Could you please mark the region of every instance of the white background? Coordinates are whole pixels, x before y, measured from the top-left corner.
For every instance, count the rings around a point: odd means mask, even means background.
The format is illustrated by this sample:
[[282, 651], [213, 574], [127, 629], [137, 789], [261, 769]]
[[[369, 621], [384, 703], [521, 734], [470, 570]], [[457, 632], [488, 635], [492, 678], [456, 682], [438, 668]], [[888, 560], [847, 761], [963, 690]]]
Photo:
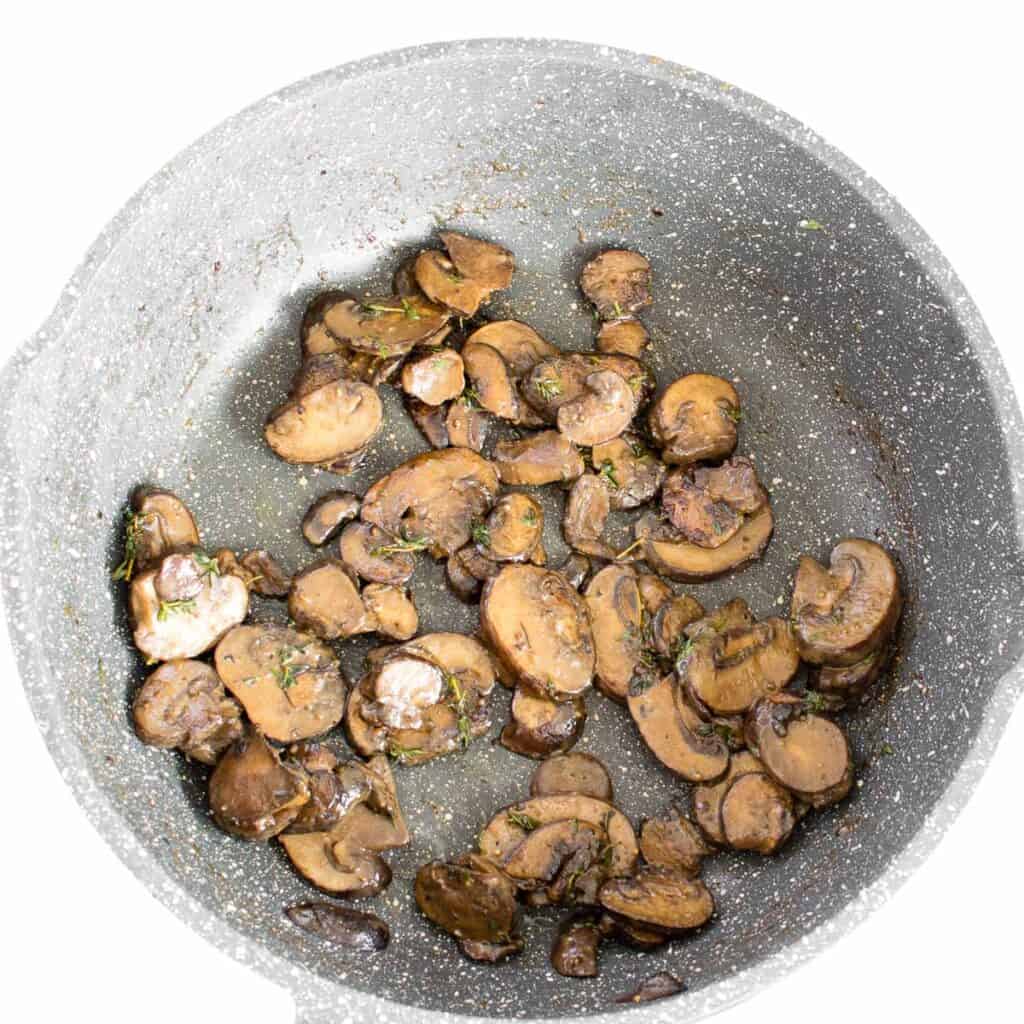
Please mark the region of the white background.
[[[458, 36], [545, 35], [618, 45], [690, 64], [762, 96], [818, 130], [893, 192], [945, 251], [985, 316], [1021, 393], [1024, 389], [1021, 313], [1020, 31], [1007, 4], [653, 3], [443, 3], [195, 4], [11, 4], [5, 10], [0, 71], [7, 155], [0, 164], [4, 216], [0, 259], [4, 298], [1, 359], [45, 318], [90, 243], [125, 200], [169, 158], [220, 120], [272, 90], [322, 69], [385, 49]], [[147, 894], [94, 833], [61, 783], [26, 707], [5, 640], [0, 638], [0, 702], [8, 780], [0, 877], [4, 879], [5, 1019], [179, 1022], [182, 1018], [279, 1023], [291, 1019], [291, 998], [205, 944]], [[725, 1023], [758, 1018], [808, 1024], [895, 1020], [1019, 1019], [1019, 926], [1024, 910], [1019, 860], [1024, 828], [1015, 751], [1024, 746], [1024, 716], [1017, 713], [975, 798], [939, 849], [890, 904], [837, 946], [774, 988], [719, 1018]]]

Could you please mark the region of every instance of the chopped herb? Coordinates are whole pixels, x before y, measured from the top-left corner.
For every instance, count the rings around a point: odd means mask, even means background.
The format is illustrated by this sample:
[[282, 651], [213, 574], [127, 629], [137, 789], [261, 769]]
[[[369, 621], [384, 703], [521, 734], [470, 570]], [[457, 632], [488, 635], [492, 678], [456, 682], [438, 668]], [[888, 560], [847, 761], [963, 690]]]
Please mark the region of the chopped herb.
[[563, 393], [563, 389], [561, 384], [557, 379], [551, 378], [543, 378], [536, 381], [535, 388], [543, 399], [549, 400]]
[[641, 459], [645, 458], [648, 453], [644, 445], [639, 442], [630, 442], [630, 447], [634, 457]]
[[526, 512], [523, 514], [522, 519], [523, 524], [530, 526], [535, 526], [538, 522], [536, 512], [533, 508], [528, 508]]
[[619, 483], [615, 475], [615, 466], [611, 459], [607, 459], [602, 462], [599, 472], [599, 476], [608, 482], [613, 489], [619, 489]]
[[200, 569], [203, 575], [211, 575], [220, 576], [220, 568], [217, 562], [202, 552], [197, 551], [193, 553], [193, 559]]
[[627, 380], [632, 390], [635, 394], [639, 394], [643, 388], [645, 383], [645, 376], [642, 374], [637, 374], [632, 376]]
[[819, 714], [827, 710], [828, 706], [828, 702], [824, 695], [815, 691], [808, 690], [804, 695], [803, 702], [805, 710], [814, 714]]
[[736, 423], [740, 423], [742, 419], [742, 409], [730, 406], [724, 410], [727, 417]]
[[827, 226], [815, 219], [803, 219], [797, 222], [797, 227], [803, 230], [814, 231], [825, 231]]
[[474, 542], [483, 547], [490, 547], [491, 541], [490, 532], [485, 522], [480, 521], [476, 521], [471, 528], [471, 535]]
[[388, 744], [387, 755], [400, 763], [404, 763], [409, 759], [414, 757], [423, 755], [424, 751], [420, 748], [410, 747], [404, 747], [392, 741]]
[[463, 748], [467, 748], [472, 739], [471, 722], [465, 711], [466, 694], [457, 676], [450, 673], [445, 676], [448, 691], [453, 699], [449, 702], [458, 715], [457, 725], [460, 742]]
[[405, 552], [426, 550], [430, 542], [428, 538], [424, 536], [412, 538], [403, 534], [401, 538], [384, 545], [376, 546], [370, 549], [369, 554], [373, 557], [386, 557]]
[[466, 386], [460, 397], [464, 404], [472, 408], [481, 408], [479, 392], [472, 386]]
[[161, 601], [157, 615], [158, 621], [166, 621], [169, 616], [173, 614], [186, 613], [194, 613], [196, 609], [196, 602], [193, 598], [175, 601]]
[[623, 558], [634, 550], [643, 543], [646, 538], [644, 537], [638, 538], [626, 548], [616, 554], [614, 559], [618, 560]]
[[308, 645], [297, 646], [285, 644], [279, 648], [277, 656], [279, 664], [271, 670], [279, 686], [283, 690], [287, 690], [296, 684], [298, 675], [305, 670], [305, 666], [301, 667], [299, 672], [295, 671], [294, 663], [296, 657], [304, 651]]
[[471, 724], [469, 718], [465, 715], [460, 715], [458, 719], [458, 726], [459, 738], [461, 745], [464, 749], [468, 747], [472, 739]]
[[519, 828], [525, 832], [530, 832], [539, 827], [540, 823], [537, 819], [517, 811], [512, 810], [507, 812], [506, 817], [510, 824]]
[[137, 555], [137, 546], [143, 522], [154, 514], [140, 516], [131, 509], [125, 509], [125, 522], [124, 558], [114, 571], [112, 575], [115, 580], [130, 582], [134, 568]]
[[617, 319], [622, 319], [624, 315], [622, 308], [619, 302], [615, 301], [613, 304], [613, 308]]
[[695, 646], [693, 639], [684, 636], [678, 639], [672, 649], [672, 655], [673, 663], [677, 672], [681, 671], [687, 664], [693, 652]]
[[362, 309], [376, 314], [387, 313], [391, 313], [402, 314], [406, 319], [415, 321], [421, 319], [421, 315], [410, 302], [407, 298], [400, 299], [401, 305], [397, 307], [377, 304], [363, 304]]
[[880, 756], [892, 756], [895, 754], [895, 750], [890, 743], [886, 741], [880, 746], [879, 751]]

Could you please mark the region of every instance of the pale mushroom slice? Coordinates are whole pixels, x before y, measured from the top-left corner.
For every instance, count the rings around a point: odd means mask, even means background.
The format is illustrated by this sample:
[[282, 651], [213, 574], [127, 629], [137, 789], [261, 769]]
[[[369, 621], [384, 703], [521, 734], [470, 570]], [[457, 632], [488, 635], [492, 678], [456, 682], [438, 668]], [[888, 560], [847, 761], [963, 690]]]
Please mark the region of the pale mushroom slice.
[[215, 822], [226, 832], [244, 839], [262, 841], [278, 834], [292, 822], [309, 799], [309, 791], [305, 771], [282, 760], [279, 754], [257, 730], [250, 730], [245, 736], [236, 741], [220, 759], [210, 778], [209, 787], [209, 803]]
[[584, 472], [585, 466], [580, 452], [572, 442], [557, 431], [549, 430], [531, 435], [520, 440], [502, 440], [496, 445], [493, 458], [501, 480], [504, 484], [535, 486], [574, 480]]
[[460, 274], [477, 282], [490, 292], [509, 288], [514, 274], [515, 266], [513, 254], [495, 243], [454, 232], [440, 232], [440, 238], [452, 262]]
[[832, 550], [828, 570], [807, 555], [801, 557], [795, 580], [791, 608], [791, 620], [802, 659], [814, 664], [852, 665], [884, 646], [893, 633], [902, 609], [902, 597], [899, 576], [893, 560], [881, 546], [866, 539], [850, 538], [839, 542]]
[[487, 440], [492, 421], [490, 414], [480, 408], [476, 402], [465, 394], [451, 403], [446, 412], [444, 424], [451, 447], [463, 447], [478, 453], [482, 451]]
[[397, 585], [405, 584], [412, 576], [416, 565], [415, 552], [426, 547], [424, 543], [407, 541], [393, 537], [379, 528], [367, 522], [357, 521], [348, 524], [342, 532], [339, 542], [340, 560], [359, 577], [373, 583]]
[[623, 435], [601, 444], [594, 445], [591, 452], [591, 462], [596, 473], [608, 489], [611, 508], [615, 510], [635, 508], [653, 500], [661, 489], [666, 473], [665, 465], [643, 443], [634, 433], [624, 433]]
[[645, 403], [653, 392], [655, 384], [653, 373], [640, 361], [628, 356], [610, 353], [572, 353], [555, 354], [538, 362], [522, 380], [519, 390], [527, 402], [548, 423], [556, 423], [561, 408], [578, 400], [589, 390], [588, 379], [596, 373], [612, 372], [625, 381], [633, 395], [634, 410]]
[[522, 492], [509, 492], [499, 498], [484, 521], [473, 529], [473, 538], [479, 552], [495, 562], [520, 562], [528, 560], [541, 541], [544, 522], [543, 509], [534, 497]]
[[289, 833], [278, 837], [293, 866], [305, 879], [324, 892], [352, 897], [376, 895], [389, 885], [392, 877], [391, 869], [378, 853], [350, 847], [343, 842], [333, 842], [331, 832]]
[[766, 855], [775, 853], [789, 838], [797, 821], [793, 798], [789, 792], [777, 784], [769, 775], [761, 773], [746, 773], [735, 779], [729, 786], [721, 803], [721, 815], [722, 831], [727, 844], [737, 850], [751, 851]]
[[626, 318], [603, 322], [596, 336], [596, 347], [601, 352], [627, 355], [639, 359], [649, 345], [649, 335], [642, 322], [634, 318]]
[[269, 552], [264, 549], [254, 549], [244, 553], [239, 560], [240, 567], [250, 576], [248, 584], [250, 590], [263, 597], [281, 599], [288, 595], [291, 584], [291, 578]]
[[655, 442], [662, 450], [662, 460], [668, 463], [685, 465], [696, 462], [727, 458], [734, 451], [737, 441], [737, 425], [741, 414], [739, 397], [733, 385], [721, 378], [705, 374], [689, 374], [674, 381], [654, 402], [648, 414], [648, 427]]
[[503, 728], [500, 738], [501, 745], [517, 754], [536, 759], [544, 759], [555, 753], [567, 751], [577, 742], [582, 733], [586, 717], [585, 704], [581, 698], [559, 703], [518, 686], [512, 700], [509, 723]]
[[528, 565], [508, 564], [485, 586], [480, 605], [480, 617], [483, 634], [490, 646], [523, 684], [540, 695], [559, 701], [567, 701], [584, 692], [591, 684], [595, 662], [594, 640], [584, 601], [559, 572]]
[[393, 536], [421, 543], [434, 557], [443, 558], [455, 552], [470, 540], [473, 524], [484, 517], [497, 498], [499, 487], [498, 475], [493, 465], [477, 454], [465, 448], [450, 448], [416, 455], [376, 482], [365, 494], [361, 511], [362, 519], [379, 527]]
[[194, 519], [186, 504], [171, 491], [150, 487], [139, 487], [132, 494], [130, 506], [126, 513], [125, 524], [124, 559], [113, 573], [114, 578], [130, 582], [133, 574], [151, 567], [168, 554], [188, 551], [200, 545], [200, 536]]
[[446, 307], [462, 317], [473, 317], [492, 291], [481, 282], [462, 274], [452, 260], [439, 250], [425, 250], [418, 255], [414, 264], [414, 272], [416, 283], [428, 299], [440, 306]]
[[615, 558], [614, 549], [602, 538], [610, 512], [610, 502], [607, 489], [598, 477], [589, 473], [584, 473], [576, 479], [566, 499], [562, 523], [562, 531], [565, 541], [572, 549], [588, 556], [609, 561]]
[[628, 566], [612, 564], [606, 567], [593, 576], [585, 590], [584, 595], [593, 631], [596, 655], [595, 673], [598, 688], [609, 697], [624, 703], [642, 654], [642, 635], [643, 611], [635, 570]]
[[134, 576], [130, 584], [129, 607], [135, 645], [144, 656], [155, 661], [194, 658], [213, 647], [231, 628], [244, 620], [249, 608], [249, 594], [245, 583], [234, 575], [220, 573], [217, 563], [199, 551], [188, 554], [173, 553], [165, 556], [157, 566]]
[[434, 661], [418, 653], [399, 648], [372, 667], [358, 687], [365, 700], [361, 713], [365, 721], [389, 730], [418, 730], [424, 726], [426, 711], [441, 700], [446, 688], [446, 678], [443, 669]]
[[362, 589], [361, 596], [367, 611], [373, 622], [375, 631], [394, 640], [405, 641], [414, 636], [418, 630], [419, 624], [418, 612], [409, 589], [398, 585], [378, 583], [370, 583]]
[[442, 449], [447, 447], [451, 444], [447, 426], [447, 417], [450, 407], [446, 405], [435, 406], [426, 404], [418, 399], [406, 396], [404, 403], [405, 408], [414, 423], [432, 448]]
[[481, 408], [495, 416], [515, 422], [519, 419], [520, 403], [514, 379], [502, 355], [495, 349], [480, 341], [470, 340], [464, 346], [462, 352], [466, 375], [474, 398]]
[[651, 303], [651, 267], [647, 259], [638, 252], [621, 249], [610, 249], [597, 254], [584, 265], [580, 277], [580, 287], [587, 299], [594, 305], [599, 317], [603, 320], [619, 319], [631, 316]]
[[745, 732], [748, 746], [756, 752], [768, 774], [780, 784], [815, 807], [822, 807], [839, 801], [849, 792], [853, 779], [853, 763], [847, 739], [839, 726], [825, 717], [806, 712], [803, 701], [798, 698], [780, 699], [760, 700], [747, 715]]
[[726, 774], [716, 782], [694, 786], [692, 793], [692, 813], [699, 828], [710, 841], [720, 846], [726, 845], [726, 838], [722, 827], [721, 814], [721, 803], [731, 784], [744, 773], [764, 773], [764, 766], [754, 754], [744, 750], [732, 754]]
[[541, 359], [557, 354], [558, 349], [525, 323], [511, 320], [501, 320], [488, 323], [480, 327], [469, 336], [466, 347], [472, 344], [481, 343], [488, 345], [502, 356], [509, 371], [515, 379], [523, 377]]
[[299, 629], [308, 631], [325, 640], [343, 639], [361, 633], [373, 631], [373, 623], [368, 615], [357, 586], [350, 572], [342, 562], [329, 558], [318, 561], [294, 576], [288, 600], [289, 615]]
[[322, 325], [336, 342], [349, 346], [357, 352], [362, 352], [384, 359], [406, 354], [417, 345], [439, 342], [446, 331], [449, 312], [419, 296], [370, 296], [361, 301], [345, 298], [327, 305], [322, 312]]
[[676, 683], [673, 676], [667, 675], [645, 685], [635, 685], [627, 698], [627, 705], [644, 741], [655, 756], [669, 769], [690, 782], [710, 782], [720, 777], [728, 770], [729, 752], [723, 740], [718, 735], [704, 733], [699, 715], [683, 701], [676, 699]]
[[459, 396], [465, 387], [465, 377], [463, 357], [453, 349], [439, 348], [434, 350], [425, 351], [406, 360], [402, 369], [401, 380], [402, 388], [406, 394], [430, 406], [439, 406]]
[[699, 876], [704, 858], [714, 853], [713, 848], [708, 844], [695, 824], [676, 810], [661, 817], [646, 819], [641, 825], [639, 840], [640, 853], [649, 865], [664, 867], [679, 871], [691, 877]]
[[673, 934], [700, 927], [710, 919], [714, 911], [714, 902], [710, 893], [703, 883], [680, 872], [662, 867], [644, 866], [631, 878], [612, 878], [602, 886], [599, 895], [600, 903], [606, 910], [638, 923]]
[[326, 733], [338, 723], [344, 710], [347, 685], [331, 649], [309, 634], [276, 624], [236, 626], [219, 643], [215, 652], [215, 667], [226, 688], [240, 703], [251, 721], [269, 738], [279, 742], [294, 742]]
[[178, 748], [189, 758], [205, 764], [215, 764], [221, 753], [243, 734], [241, 707], [227, 694], [221, 681], [212, 667], [205, 663], [188, 659], [178, 659], [164, 663], [148, 676], [133, 700], [132, 713], [136, 735], [146, 744], [167, 749]]
[[578, 445], [591, 446], [605, 443], [621, 435], [630, 424], [637, 409], [637, 397], [627, 381], [614, 370], [599, 369], [585, 377], [583, 393], [558, 407], [556, 418], [557, 425], [560, 432]]
[[532, 774], [530, 784], [530, 797], [577, 794], [601, 800], [610, 804], [613, 800], [613, 786], [608, 771], [600, 760], [591, 754], [575, 751], [554, 755], [544, 760]]
[[337, 536], [346, 523], [356, 518], [359, 514], [361, 499], [351, 492], [340, 490], [332, 490], [316, 499], [304, 515], [301, 528], [303, 536], [307, 542], [316, 547], [321, 547]]

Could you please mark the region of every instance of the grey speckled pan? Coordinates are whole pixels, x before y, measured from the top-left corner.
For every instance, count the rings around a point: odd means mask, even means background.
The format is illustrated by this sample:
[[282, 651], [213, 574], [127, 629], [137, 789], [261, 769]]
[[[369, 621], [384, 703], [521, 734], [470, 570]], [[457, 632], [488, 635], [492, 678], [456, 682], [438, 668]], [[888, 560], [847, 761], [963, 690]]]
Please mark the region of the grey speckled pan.
[[[99, 830], [159, 898], [218, 946], [294, 992], [300, 1021], [444, 1021], [459, 1015], [486, 1018], [620, 1017], [653, 1023], [696, 1019], [747, 996], [832, 942], [886, 899], [931, 849], [980, 776], [1020, 690], [1024, 616], [1021, 416], [982, 319], [937, 248], [877, 184], [808, 129], [732, 86], [656, 58], [558, 41], [482, 41], [421, 47], [348, 65], [284, 90], [225, 122], [172, 162], [135, 196], [94, 245], [46, 324], [3, 372], [2, 590], [25, 687], [55, 760]], [[465, 850], [492, 810], [524, 793], [532, 765], [485, 740], [463, 755], [398, 773], [415, 840], [394, 859], [395, 883], [373, 906], [392, 923], [393, 943], [385, 955], [361, 960], [291, 927], [280, 908], [313, 895], [275, 846], [249, 845], [221, 834], [207, 819], [203, 773], [134, 740], [125, 712], [144, 671], [127, 643], [123, 597], [108, 577], [119, 556], [119, 516], [131, 486], [146, 479], [178, 490], [195, 509], [208, 544], [267, 545], [293, 569], [314, 557], [297, 532], [304, 508], [337, 479], [278, 463], [260, 441], [261, 421], [296, 367], [301, 309], [324, 284], [384, 284], [401, 256], [428, 239], [440, 223], [498, 239], [516, 253], [520, 273], [489, 314], [520, 316], [563, 347], [589, 347], [594, 326], [573, 285], [583, 259], [598, 247], [625, 244], [648, 254], [656, 275], [653, 364], [662, 385], [685, 371], [704, 370], [737, 379], [745, 406], [740, 450], [754, 454], [774, 498], [778, 528], [764, 560], [736, 577], [692, 589], [705, 605], [740, 592], [761, 615], [786, 602], [794, 559], [804, 549], [821, 557], [847, 532], [881, 539], [899, 554], [910, 594], [897, 669], [850, 723], [860, 782], [851, 800], [809, 819], [778, 858], [718, 857], [706, 872], [720, 911], [710, 927], [653, 955], [608, 947], [599, 980], [557, 979], [546, 962], [554, 917], [529, 917], [525, 957], [493, 969], [469, 963], [416, 913], [410, 887], [417, 863]], [[642, 747], [622, 709], [592, 694], [583, 748], [609, 761], [621, 804], [635, 821], [688, 794]], [[352, 482], [357, 489], [424, 445], [389, 392], [387, 429]], [[475, 612], [449, 599], [438, 567], [424, 563], [413, 580], [425, 628], [474, 628]], [[610, 998], [665, 968], [689, 984], [687, 995], [641, 1008], [614, 1007]], [[365, 643], [341, 650], [347, 669], [357, 672]]]

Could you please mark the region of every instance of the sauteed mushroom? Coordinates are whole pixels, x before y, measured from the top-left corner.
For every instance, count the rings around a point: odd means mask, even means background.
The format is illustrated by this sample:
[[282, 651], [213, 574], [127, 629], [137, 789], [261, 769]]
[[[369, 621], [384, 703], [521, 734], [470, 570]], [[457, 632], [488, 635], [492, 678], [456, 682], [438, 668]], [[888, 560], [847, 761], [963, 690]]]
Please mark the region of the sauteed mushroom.
[[[523, 397], [548, 423], [556, 423], [561, 408], [585, 396], [586, 391], [593, 389], [588, 382], [593, 375], [610, 371], [625, 381], [633, 395], [636, 404], [633, 411], [648, 399], [654, 388], [654, 378], [650, 371], [642, 362], [629, 356], [607, 353], [574, 353], [559, 353], [539, 361], [523, 379], [521, 389]], [[611, 433], [600, 440], [608, 440], [617, 434]]]
[[517, 686], [511, 706], [511, 720], [503, 729], [500, 739], [502, 745], [516, 753], [536, 759], [543, 759], [554, 753], [568, 750], [577, 742], [582, 732], [586, 717], [585, 705], [581, 698], [568, 702], [558, 703], [547, 697], [540, 696]]
[[891, 645], [871, 652], [859, 661], [851, 665], [836, 666], [822, 665], [815, 668], [810, 677], [810, 687], [848, 704], [863, 699], [866, 692], [881, 676], [888, 666], [893, 651]]
[[650, 287], [651, 279], [651, 268], [646, 258], [636, 252], [620, 249], [611, 249], [600, 253], [585, 264], [580, 275], [580, 285], [583, 292], [593, 304], [602, 320], [619, 319], [630, 316], [651, 303]]
[[403, 390], [412, 397], [432, 406], [438, 406], [461, 395], [465, 385], [463, 360], [459, 353], [447, 348], [430, 350], [406, 360], [403, 366], [401, 380]]
[[418, 399], [407, 396], [404, 403], [406, 411], [429, 444], [436, 449], [442, 449], [449, 446], [450, 440], [446, 420], [450, 408], [444, 405], [436, 406], [426, 404]]
[[500, 564], [480, 553], [475, 543], [462, 548], [450, 557], [446, 564], [446, 574], [449, 582], [457, 596], [466, 602], [475, 601], [481, 592], [483, 583], [499, 573], [501, 568]]
[[676, 811], [663, 817], [648, 819], [641, 824], [639, 843], [641, 855], [648, 864], [676, 870], [694, 878], [700, 874], [703, 858], [714, 852], [691, 821]]
[[613, 798], [612, 782], [604, 765], [593, 755], [576, 751], [550, 756], [538, 766], [531, 777], [530, 790], [531, 798], [559, 794], [579, 794], [611, 803]]
[[649, 615], [653, 616], [665, 602], [669, 601], [675, 596], [671, 587], [657, 575], [650, 573], [640, 573], [637, 579], [640, 595], [646, 611]]
[[335, 559], [324, 559], [306, 568], [294, 577], [288, 601], [288, 610], [292, 619], [300, 629], [312, 632], [322, 639], [331, 640], [371, 631], [373, 627], [356, 585], [343, 563]]
[[404, 649], [399, 649], [383, 658], [360, 683], [360, 691], [367, 700], [362, 709], [363, 718], [372, 723], [391, 729], [421, 729], [424, 724], [424, 712], [439, 702], [446, 686], [445, 673], [438, 664], [424, 656]]
[[556, 431], [547, 430], [516, 441], [508, 440], [499, 441], [494, 450], [494, 461], [502, 483], [513, 485], [541, 485], [572, 480], [584, 473], [584, 462], [577, 448], [572, 442]]
[[722, 827], [721, 808], [722, 801], [732, 783], [743, 774], [754, 773], [764, 773], [764, 766], [756, 756], [748, 751], [739, 751], [731, 756], [726, 774], [716, 782], [695, 786], [692, 793], [692, 811], [697, 824], [703, 833], [714, 843], [720, 846], [726, 845], [727, 841]]
[[685, 631], [688, 626], [703, 616], [705, 610], [696, 600], [688, 595], [672, 595], [663, 601], [652, 616], [651, 633], [656, 649], [662, 657], [676, 661], [680, 653], [680, 647], [685, 645]]
[[325, 892], [353, 897], [376, 895], [390, 884], [392, 873], [387, 863], [378, 853], [348, 846], [344, 841], [334, 842], [331, 832], [286, 833], [278, 838], [295, 869], [312, 884]]
[[637, 409], [637, 397], [627, 381], [615, 371], [601, 369], [589, 374], [584, 381], [584, 389], [579, 396], [560, 405], [557, 411], [557, 424], [560, 432], [578, 445], [588, 446], [602, 444], [616, 438], [628, 427]]
[[366, 770], [357, 762], [349, 762], [339, 766], [335, 757], [317, 744], [299, 744], [289, 748], [289, 758], [306, 771], [310, 797], [288, 828], [289, 833], [325, 832], [331, 829], [357, 804], [368, 800], [371, 793], [371, 783]]
[[558, 569], [574, 589], [580, 590], [587, 581], [590, 576], [592, 568], [590, 558], [579, 552], [570, 552], [566, 560]]
[[307, 902], [286, 908], [284, 913], [292, 923], [306, 931], [330, 942], [355, 951], [364, 952], [380, 951], [386, 949], [390, 936], [388, 925], [377, 915], [348, 907], [320, 902]]
[[139, 487], [132, 494], [130, 510], [127, 515], [124, 561], [115, 573], [115, 577], [130, 582], [132, 574], [150, 568], [168, 554], [187, 551], [200, 545], [200, 538], [193, 516], [184, 502], [170, 491], [151, 487]]
[[[368, 297], [360, 301], [348, 296], [325, 304], [321, 314], [322, 329], [319, 333], [325, 351], [345, 351], [346, 347], [358, 353], [366, 353], [382, 360], [406, 354], [416, 345], [438, 344], [448, 332], [448, 311], [426, 300], [422, 295]], [[305, 349], [309, 353], [314, 336], [311, 330], [307, 335]], [[334, 344], [327, 348], [327, 342]]]
[[537, 894], [535, 902], [545, 905], [569, 902], [586, 904], [596, 902], [596, 892], [607, 872], [601, 857], [607, 860], [611, 852], [602, 829], [574, 820], [563, 820], [542, 825], [528, 832], [522, 841], [505, 859], [502, 869], [521, 890]]
[[360, 503], [358, 496], [347, 491], [333, 490], [323, 495], [310, 506], [305, 515], [302, 524], [302, 532], [305, 539], [312, 545], [320, 547], [332, 540], [341, 530], [345, 524], [359, 515]]
[[623, 1004], [641, 1004], [673, 996], [686, 991], [686, 986], [671, 974], [667, 972], [658, 972], [640, 983], [635, 991], [616, 997], [615, 1002]]
[[429, 299], [439, 305], [447, 307], [462, 316], [472, 317], [489, 295], [490, 291], [479, 282], [465, 276], [457, 269], [454, 263], [439, 250], [425, 250], [417, 256], [414, 268], [416, 282]]
[[599, 892], [600, 904], [611, 912], [648, 926], [673, 934], [699, 927], [708, 921], [714, 912], [714, 903], [710, 893], [703, 883], [682, 873], [661, 867], [643, 866], [632, 878], [618, 877], [606, 881]]
[[582, 917], [575, 915], [561, 924], [552, 948], [550, 958], [553, 967], [561, 976], [583, 978], [596, 977], [598, 973], [598, 951], [603, 936], [597, 921], [591, 916]]
[[508, 288], [512, 281], [515, 265], [512, 253], [495, 243], [449, 231], [439, 234], [452, 262], [460, 274], [477, 282], [489, 292]]
[[653, 403], [648, 416], [648, 426], [654, 440], [662, 449], [662, 459], [666, 462], [686, 465], [697, 461], [727, 458], [735, 448], [737, 441], [737, 423], [740, 417], [740, 401], [734, 387], [722, 378], [704, 374], [690, 374], [677, 379]]
[[556, 354], [558, 350], [525, 323], [509, 320], [489, 322], [475, 331], [467, 339], [467, 346], [477, 343], [486, 344], [501, 355], [511, 375], [517, 379], [523, 377], [539, 360]]
[[611, 508], [616, 510], [634, 508], [654, 499], [662, 485], [666, 473], [664, 465], [654, 456], [634, 434], [625, 433], [620, 437], [592, 447], [591, 459], [594, 470], [608, 489]]
[[721, 826], [727, 844], [735, 849], [752, 851], [767, 855], [774, 853], [789, 837], [796, 823], [796, 818], [792, 796], [765, 773], [744, 773], [730, 784], [721, 803]]
[[639, 320], [632, 318], [605, 321], [599, 329], [596, 339], [596, 347], [602, 352], [623, 354], [636, 358], [640, 357], [649, 344], [649, 336], [647, 330]]
[[527, 560], [541, 541], [544, 519], [543, 509], [535, 499], [523, 492], [509, 492], [499, 498], [482, 524], [473, 530], [473, 537], [479, 551], [491, 560], [499, 562], [515, 562]]
[[599, 571], [590, 581], [585, 590], [585, 599], [593, 631], [596, 656], [595, 670], [598, 688], [608, 696], [624, 702], [641, 656], [642, 607], [635, 570], [627, 566], [612, 564]]
[[486, 442], [491, 422], [491, 416], [480, 408], [464, 394], [449, 405], [445, 419], [445, 427], [448, 437], [448, 442], [451, 446], [468, 448], [475, 452], [481, 452]]
[[357, 575], [370, 582], [394, 585], [404, 584], [412, 577], [416, 563], [415, 556], [416, 544], [394, 538], [384, 531], [366, 521], [350, 522], [342, 532], [339, 543], [339, 551], [342, 562]]
[[519, 417], [519, 398], [509, 368], [501, 354], [489, 345], [479, 341], [469, 340], [462, 351], [466, 372], [476, 400], [483, 409], [501, 418], [516, 421]]
[[264, 549], [254, 549], [243, 554], [240, 560], [241, 567], [251, 575], [250, 589], [261, 596], [271, 598], [283, 598], [288, 595], [291, 584], [291, 577], [286, 574], [272, 556]]
[[361, 594], [366, 609], [374, 624], [375, 631], [392, 639], [403, 641], [410, 639], [417, 632], [419, 624], [418, 612], [411, 595], [407, 588], [401, 586], [373, 583], [364, 587]]
[[607, 488], [595, 474], [584, 473], [575, 480], [566, 501], [562, 524], [562, 532], [567, 544], [577, 551], [596, 558], [611, 560], [615, 557], [615, 552], [602, 538], [610, 511], [610, 502]]

